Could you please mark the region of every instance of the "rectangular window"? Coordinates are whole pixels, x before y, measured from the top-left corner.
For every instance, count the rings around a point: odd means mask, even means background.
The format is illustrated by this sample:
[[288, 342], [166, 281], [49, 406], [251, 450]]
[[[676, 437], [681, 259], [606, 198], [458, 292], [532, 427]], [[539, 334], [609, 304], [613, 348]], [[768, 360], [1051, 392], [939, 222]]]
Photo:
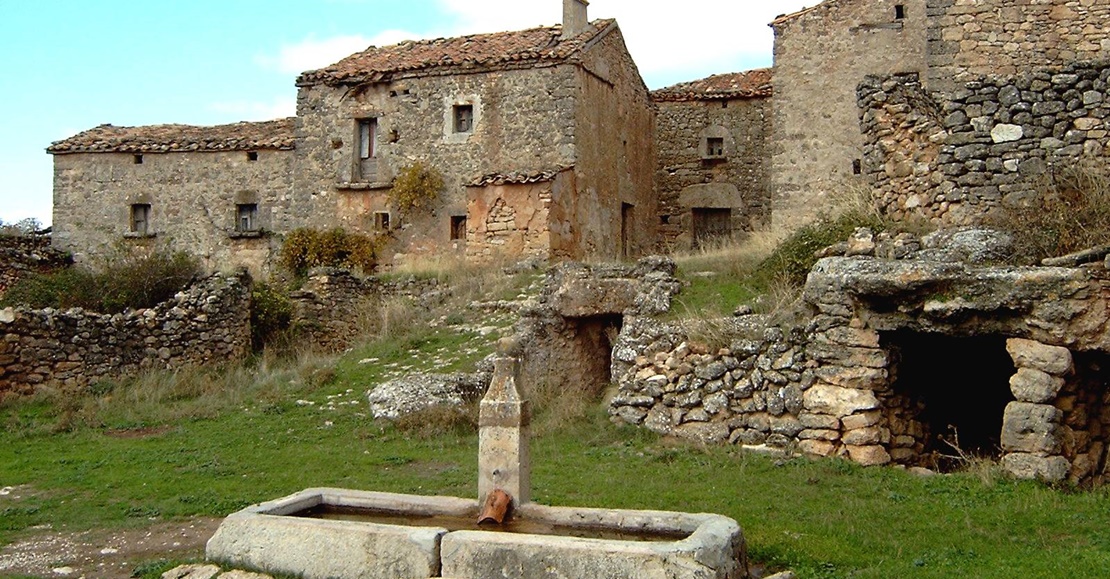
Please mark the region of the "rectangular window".
[[390, 229], [390, 213], [386, 212], [374, 212], [374, 228], [380, 231], [384, 231]]
[[372, 118], [370, 119], [362, 119], [358, 121], [359, 155], [359, 159], [368, 159], [376, 157], [377, 120]]
[[465, 215], [461, 216], [451, 216], [451, 223], [450, 240], [462, 240], [466, 239], [466, 229], [467, 219]]
[[719, 157], [724, 156], [724, 138], [718, 138], [710, 137], [706, 139], [706, 156], [713, 157]]
[[905, 12], [904, 5], [895, 5], [895, 20], [901, 20], [905, 18]]
[[454, 125], [456, 133], [467, 133], [472, 132], [474, 116], [473, 105], [456, 105], [454, 108]]
[[252, 162], [258, 160], [258, 152], [254, 151], [250, 151], [248, 152], [247, 153], [247, 160]]
[[150, 225], [151, 209], [151, 204], [132, 204], [130, 212], [130, 232], [139, 235], [149, 235], [151, 231]]
[[258, 230], [257, 215], [257, 204], [238, 204], [236, 207], [236, 231], [241, 232], [250, 232]]
[[144, 160], [142, 154], [134, 154], [133, 157], [133, 164], [143, 164]]
[[852, 170], [854, 175], [862, 175], [862, 159], [855, 159], [852, 163]]

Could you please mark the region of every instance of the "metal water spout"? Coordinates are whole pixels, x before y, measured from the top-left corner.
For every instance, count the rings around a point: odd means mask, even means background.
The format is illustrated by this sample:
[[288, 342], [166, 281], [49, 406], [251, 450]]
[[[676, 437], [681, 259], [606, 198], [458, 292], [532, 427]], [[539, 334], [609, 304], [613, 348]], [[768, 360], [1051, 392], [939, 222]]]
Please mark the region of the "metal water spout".
[[530, 457], [528, 444], [530, 416], [529, 406], [517, 389], [520, 372], [519, 347], [513, 339], [503, 339], [498, 346], [498, 354], [494, 360], [494, 372], [490, 387], [480, 403], [479, 424], [479, 479], [478, 483], [479, 501], [484, 507], [480, 519], [491, 518], [500, 523], [513, 508], [530, 501]]

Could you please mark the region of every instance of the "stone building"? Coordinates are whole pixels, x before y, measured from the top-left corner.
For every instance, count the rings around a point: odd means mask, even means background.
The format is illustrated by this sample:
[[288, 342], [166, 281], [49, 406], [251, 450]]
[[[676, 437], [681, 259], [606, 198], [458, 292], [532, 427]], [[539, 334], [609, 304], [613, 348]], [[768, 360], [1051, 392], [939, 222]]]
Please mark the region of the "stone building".
[[651, 95], [657, 107], [656, 128], [656, 166], [655, 181], [659, 196], [659, 232], [662, 245], [669, 249], [689, 249], [716, 237], [726, 237], [736, 232], [765, 228], [771, 220], [768, 142], [771, 130], [771, 69], [759, 69], [740, 73], [722, 74], [653, 91]]
[[53, 246], [72, 252], [78, 262], [108, 255], [121, 248], [143, 251], [158, 246], [195, 253], [211, 270], [243, 265], [260, 272], [271, 254], [275, 241], [267, 232], [286, 231], [299, 224], [300, 210], [292, 196], [294, 118], [271, 121], [206, 127], [171, 125], [135, 127], [99, 126], [52, 145], [47, 149], [54, 157]]
[[774, 224], [790, 228], [814, 216], [826, 201], [827, 195], [862, 182], [863, 137], [860, 133], [855, 94], [857, 85], [867, 74], [888, 74], [911, 71], [924, 72], [926, 67], [926, 33], [928, 26], [925, 0], [828, 0], [814, 7], [776, 19], [771, 25], [775, 33], [774, 55], [773, 142], [771, 148], [771, 184]]
[[[268, 233], [283, 234], [296, 227], [343, 228], [384, 236], [386, 261], [414, 254], [452, 254], [478, 261], [498, 256], [564, 259], [614, 259], [649, 251], [655, 244], [656, 204], [652, 180], [654, 111], [646, 89], [614, 20], [587, 21], [586, 0], [564, 0], [564, 24], [551, 27], [371, 47], [325, 68], [303, 73], [298, 79], [297, 118], [214, 127], [163, 126], [128, 128], [101, 126], [50, 146], [55, 158], [55, 243], [85, 258], [115, 244], [148, 244], [157, 237], [205, 257], [213, 268], [245, 262], [261, 271], [279, 240]], [[419, 162], [443, 175], [445, 187], [417, 209], [400, 207], [390, 194], [396, 175]]]

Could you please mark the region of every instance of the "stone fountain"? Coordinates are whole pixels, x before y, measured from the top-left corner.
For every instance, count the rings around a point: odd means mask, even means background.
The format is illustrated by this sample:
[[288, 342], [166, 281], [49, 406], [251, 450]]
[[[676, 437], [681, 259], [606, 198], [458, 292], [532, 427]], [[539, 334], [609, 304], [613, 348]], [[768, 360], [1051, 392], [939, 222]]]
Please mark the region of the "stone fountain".
[[[207, 545], [207, 559], [236, 567], [301, 576], [307, 579], [340, 579], [458, 577], [662, 578], [733, 579], [748, 577], [745, 546], [739, 524], [722, 515], [653, 511], [543, 506], [530, 501], [530, 463], [528, 447], [529, 408], [518, 392], [519, 357], [514, 344], [504, 343], [496, 360], [493, 380], [480, 406], [479, 499], [419, 496], [328, 488], [311, 488], [283, 498], [251, 506], [227, 517]], [[479, 517], [500, 523], [478, 526]]]

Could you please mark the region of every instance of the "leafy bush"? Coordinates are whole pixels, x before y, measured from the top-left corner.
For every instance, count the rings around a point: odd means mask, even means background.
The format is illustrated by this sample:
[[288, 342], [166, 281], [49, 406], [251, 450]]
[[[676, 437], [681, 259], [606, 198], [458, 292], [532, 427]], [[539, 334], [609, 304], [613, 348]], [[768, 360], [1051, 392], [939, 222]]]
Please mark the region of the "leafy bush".
[[42, 230], [42, 224], [36, 218], [26, 218], [15, 222], [5, 222], [0, 219], [0, 235], [27, 235], [34, 234]]
[[1054, 169], [1037, 184], [1037, 196], [1022, 203], [1005, 205], [989, 219], [989, 224], [1012, 234], [1015, 241], [1015, 254], [1020, 262], [1036, 263], [1045, 258], [1064, 255], [1106, 243], [1110, 229], [1110, 171], [1083, 164]]
[[148, 308], [168, 299], [188, 285], [201, 270], [199, 262], [189, 254], [182, 252], [171, 253], [156, 252], [146, 256], [118, 256], [105, 260], [102, 266], [96, 269], [76, 267], [45, 274], [36, 274], [20, 280], [7, 291], [0, 303], [5, 306], [20, 305], [35, 308], [51, 307], [61, 309], [78, 307], [103, 313], [116, 313], [129, 309]]
[[256, 351], [260, 351], [266, 344], [271, 343], [287, 335], [290, 328], [293, 311], [293, 305], [287, 293], [277, 286], [266, 282], [254, 282], [251, 291], [251, 310], [250, 315], [252, 338], [252, 345]]
[[438, 195], [445, 185], [442, 175], [434, 168], [427, 165], [421, 161], [416, 161], [401, 169], [395, 179], [389, 194], [390, 199], [397, 207], [401, 213], [411, 209], [423, 207], [431, 203]]
[[306, 228], [298, 228], [289, 233], [286, 237], [281, 251], [280, 260], [283, 267], [298, 276], [303, 276], [313, 267], [332, 267], [357, 268], [367, 272], [372, 272], [377, 263], [377, 255], [382, 245], [382, 239], [360, 234], [350, 233], [338, 228], [326, 231], [322, 231]]
[[837, 215], [819, 219], [798, 229], [784, 240], [757, 268], [755, 274], [766, 286], [779, 279], [798, 286], [804, 285], [809, 271], [817, 261], [815, 253], [831, 245], [847, 240], [858, 227], [866, 227], [877, 233], [888, 228], [890, 223], [877, 212], [864, 207], [853, 207]]

